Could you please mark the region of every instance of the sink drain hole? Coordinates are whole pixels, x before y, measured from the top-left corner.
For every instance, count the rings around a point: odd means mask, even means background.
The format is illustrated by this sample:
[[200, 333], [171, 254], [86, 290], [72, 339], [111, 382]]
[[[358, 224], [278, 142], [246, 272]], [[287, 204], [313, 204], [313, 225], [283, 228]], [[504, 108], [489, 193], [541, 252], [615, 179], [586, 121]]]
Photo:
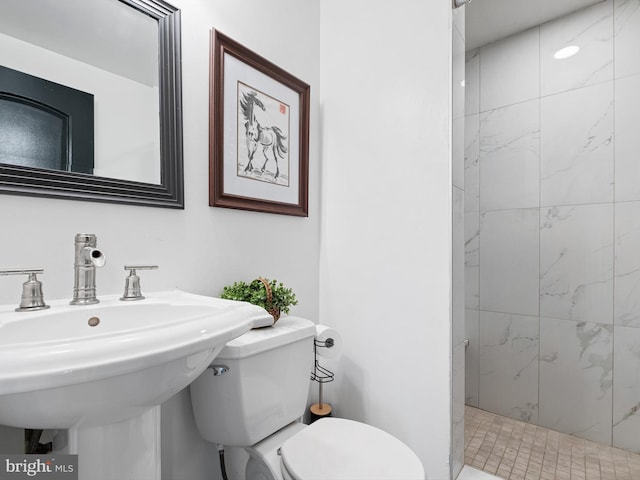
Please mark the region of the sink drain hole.
[[88, 324], [89, 326], [93, 327], [97, 326], [100, 322], [100, 319], [97, 317], [91, 317], [90, 319], [89, 317]]

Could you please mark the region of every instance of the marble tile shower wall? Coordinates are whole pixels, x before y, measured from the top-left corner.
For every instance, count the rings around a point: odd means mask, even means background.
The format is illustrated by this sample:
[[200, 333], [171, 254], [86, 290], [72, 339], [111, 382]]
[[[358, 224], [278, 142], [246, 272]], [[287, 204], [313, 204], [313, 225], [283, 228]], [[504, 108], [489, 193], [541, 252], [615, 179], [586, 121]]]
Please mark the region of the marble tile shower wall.
[[[469, 405], [640, 453], [640, 216], [640, 0], [608, 0], [581, 11], [467, 53], [466, 66], [465, 163], [465, 282], [466, 334], [470, 341], [466, 359], [466, 401]], [[562, 60], [554, 59], [554, 52], [569, 45], [580, 46], [578, 54]]]

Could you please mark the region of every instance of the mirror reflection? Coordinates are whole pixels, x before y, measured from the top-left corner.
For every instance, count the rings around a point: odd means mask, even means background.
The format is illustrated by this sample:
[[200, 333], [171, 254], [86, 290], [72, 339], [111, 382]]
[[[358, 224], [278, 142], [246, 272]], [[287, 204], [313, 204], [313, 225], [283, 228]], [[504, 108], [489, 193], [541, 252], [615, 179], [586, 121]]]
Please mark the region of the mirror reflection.
[[[0, 161], [4, 163], [91, 173], [97, 176], [155, 184], [161, 183], [160, 150], [158, 37], [158, 21], [117, 0], [40, 0], [36, 2], [20, 0], [3, 0], [3, 12], [0, 16], [0, 65], [19, 72], [93, 96], [94, 122], [93, 137], [93, 169], [79, 169], [72, 166], [90, 162], [86, 153], [71, 147], [81, 139], [87, 144], [86, 120], [79, 116], [73, 116], [77, 121], [66, 129], [59, 127], [53, 120], [45, 125], [41, 109], [25, 107], [25, 103], [34, 102], [65, 114], [64, 106], [43, 104], [37, 93], [25, 99], [25, 92], [6, 92], [0, 107], [5, 114], [0, 138], [4, 138], [5, 152], [0, 146]], [[6, 94], [18, 98], [19, 102], [8, 102]], [[66, 148], [60, 138], [70, 140]], [[39, 90], [48, 90], [45, 83]], [[68, 159], [64, 158], [68, 149]]]

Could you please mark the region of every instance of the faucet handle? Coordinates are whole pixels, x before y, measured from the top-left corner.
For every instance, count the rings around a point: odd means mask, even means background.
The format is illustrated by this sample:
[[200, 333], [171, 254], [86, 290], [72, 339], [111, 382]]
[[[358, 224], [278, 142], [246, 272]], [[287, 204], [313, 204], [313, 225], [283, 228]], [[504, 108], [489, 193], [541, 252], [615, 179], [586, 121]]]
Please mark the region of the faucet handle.
[[125, 301], [141, 300], [145, 298], [141, 293], [140, 284], [140, 279], [136, 274], [136, 270], [154, 270], [160, 268], [156, 265], [125, 265], [124, 269], [129, 271], [129, 275], [126, 277], [124, 293], [120, 300]]
[[40, 310], [50, 308], [50, 306], [45, 304], [43, 296], [42, 283], [36, 279], [36, 275], [45, 273], [43, 268], [37, 268], [35, 269], [4, 269], [0, 270], [0, 275], [28, 275], [28, 280], [23, 283], [23, 288], [20, 306], [15, 309], [17, 312], [32, 311]]
[[157, 265], [125, 265], [123, 270], [133, 270], [135, 274], [135, 270], [154, 270], [159, 268], [159, 266]]

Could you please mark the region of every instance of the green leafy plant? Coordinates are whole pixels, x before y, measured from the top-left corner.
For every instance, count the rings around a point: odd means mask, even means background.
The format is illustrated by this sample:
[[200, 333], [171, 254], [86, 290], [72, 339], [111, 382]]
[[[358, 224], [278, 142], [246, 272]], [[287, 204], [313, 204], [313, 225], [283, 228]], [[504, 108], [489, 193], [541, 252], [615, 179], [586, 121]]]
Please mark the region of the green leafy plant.
[[[273, 315], [275, 320], [279, 319], [280, 312], [289, 313], [290, 307], [298, 303], [295, 294], [291, 288], [286, 288], [283, 283], [276, 280], [270, 280], [259, 278], [249, 283], [243, 281], [235, 282], [231, 285], [225, 286], [220, 296], [220, 298], [241, 301], [245, 301], [260, 306], [264, 308]], [[265, 284], [268, 284], [271, 291], [271, 302]]]

